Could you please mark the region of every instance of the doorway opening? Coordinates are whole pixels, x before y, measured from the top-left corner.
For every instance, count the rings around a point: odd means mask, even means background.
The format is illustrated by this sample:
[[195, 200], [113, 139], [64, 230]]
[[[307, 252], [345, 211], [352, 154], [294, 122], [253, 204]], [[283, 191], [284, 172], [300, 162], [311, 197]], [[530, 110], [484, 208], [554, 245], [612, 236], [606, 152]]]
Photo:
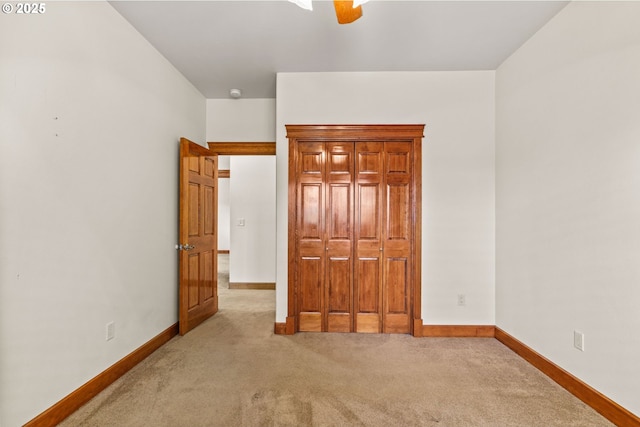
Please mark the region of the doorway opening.
[[209, 150], [217, 154], [219, 159], [218, 182], [218, 278], [219, 308], [223, 312], [226, 308], [253, 311], [275, 310], [275, 142], [254, 143], [250, 142], [208, 142]]

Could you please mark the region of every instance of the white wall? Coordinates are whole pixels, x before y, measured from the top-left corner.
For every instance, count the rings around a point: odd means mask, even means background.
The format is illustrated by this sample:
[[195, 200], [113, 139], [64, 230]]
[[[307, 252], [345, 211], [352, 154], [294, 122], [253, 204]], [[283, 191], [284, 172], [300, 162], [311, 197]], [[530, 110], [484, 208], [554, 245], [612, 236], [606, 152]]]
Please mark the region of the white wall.
[[230, 142], [265, 142], [274, 141], [275, 135], [275, 99], [207, 99], [207, 128], [206, 133], [207, 141]]
[[[230, 193], [230, 179], [226, 178], [219, 178], [218, 183], [218, 250], [230, 250]], [[229, 158], [229, 156], [219, 156], [219, 160], [224, 157]], [[219, 170], [224, 168], [222, 167], [219, 161]], [[229, 169], [228, 165], [223, 169]]]
[[[275, 159], [271, 156], [232, 156], [229, 163], [231, 172], [228, 203], [219, 205], [220, 219], [226, 223], [219, 223], [220, 236], [229, 235], [230, 263], [230, 282], [275, 282]], [[207, 104], [207, 142], [267, 142], [275, 140], [275, 99], [208, 99]], [[245, 218], [245, 227], [237, 227], [238, 218]], [[262, 205], [256, 204], [259, 199]]]
[[[8, 427], [22, 425], [177, 321], [177, 256], [174, 246], [177, 238], [178, 140], [180, 136], [203, 142], [205, 126], [205, 99], [106, 2], [49, 3], [45, 15], [0, 15], [0, 425]], [[115, 320], [116, 339], [105, 341], [105, 324]]]
[[[572, 2], [502, 65], [497, 72], [497, 325], [634, 413], [640, 414], [640, 247], [640, 15], [640, 2]], [[573, 330], [585, 333], [585, 352], [573, 348]]]
[[[218, 250], [230, 250], [230, 197], [229, 193], [230, 187], [230, 180], [227, 178], [219, 178], [218, 185]], [[230, 170], [230, 156], [218, 156], [218, 170]]]
[[[494, 71], [476, 71], [472, 72], [280, 73], [277, 77], [277, 258], [276, 322], [284, 322], [287, 314], [287, 201], [288, 149], [285, 124], [426, 124], [423, 146], [423, 219], [422, 300], [423, 320], [425, 324], [494, 324]], [[457, 294], [466, 294], [466, 307], [457, 306]]]
[[[231, 246], [229, 262], [229, 281], [243, 283], [275, 283], [276, 256], [275, 249], [276, 198], [275, 175], [275, 156], [231, 156], [230, 202], [231, 212]], [[239, 220], [243, 220], [243, 226], [239, 225]]]

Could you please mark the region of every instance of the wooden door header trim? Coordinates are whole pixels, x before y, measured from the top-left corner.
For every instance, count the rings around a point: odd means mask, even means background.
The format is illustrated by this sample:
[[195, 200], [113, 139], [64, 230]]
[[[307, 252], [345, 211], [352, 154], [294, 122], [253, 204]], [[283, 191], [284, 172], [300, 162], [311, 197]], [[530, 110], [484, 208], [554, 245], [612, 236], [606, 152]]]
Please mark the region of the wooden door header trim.
[[400, 125], [285, 125], [287, 132], [287, 138], [298, 138], [306, 140], [321, 139], [329, 138], [334, 139], [367, 140], [392, 138], [393, 139], [406, 138], [410, 139], [423, 138], [425, 124], [402, 124]]
[[187, 143], [191, 144], [190, 148], [184, 153], [187, 158], [192, 155], [189, 153], [195, 153], [196, 155], [207, 156], [211, 156], [217, 154], [203, 146], [186, 138], [182, 137], [180, 139], [180, 143]]
[[220, 155], [276, 155], [276, 142], [208, 142], [209, 150], [215, 154]]

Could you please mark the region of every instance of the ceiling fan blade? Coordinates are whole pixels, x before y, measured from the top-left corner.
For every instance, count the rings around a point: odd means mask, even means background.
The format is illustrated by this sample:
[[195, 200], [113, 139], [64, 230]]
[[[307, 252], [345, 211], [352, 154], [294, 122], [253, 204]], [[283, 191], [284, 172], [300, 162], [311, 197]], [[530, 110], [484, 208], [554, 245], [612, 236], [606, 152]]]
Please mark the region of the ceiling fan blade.
[[337, 19], [339, 24], [346, 24], [351, 23], [358, 19], [362, 16], [362, 7], [360, 6], [353, 8], [353, 0], [334, 0], [334, 6], [336, 13]]

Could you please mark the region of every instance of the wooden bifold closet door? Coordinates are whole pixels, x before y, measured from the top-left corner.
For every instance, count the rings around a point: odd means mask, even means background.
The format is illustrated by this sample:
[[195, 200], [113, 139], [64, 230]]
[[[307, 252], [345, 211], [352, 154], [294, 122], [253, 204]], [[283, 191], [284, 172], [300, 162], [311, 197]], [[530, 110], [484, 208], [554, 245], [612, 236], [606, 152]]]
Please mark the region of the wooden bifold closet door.
[[290, 140], [289, 233], [289, 316], [287, 322], [294, 331], [413, 333], [414, 322], [421, 322], [419, 303], [419, 218], [419, 172], [415, 173], [416, 165], [420, 164], [420, 147], [423, 125], [377, 126], [286, 126]]

